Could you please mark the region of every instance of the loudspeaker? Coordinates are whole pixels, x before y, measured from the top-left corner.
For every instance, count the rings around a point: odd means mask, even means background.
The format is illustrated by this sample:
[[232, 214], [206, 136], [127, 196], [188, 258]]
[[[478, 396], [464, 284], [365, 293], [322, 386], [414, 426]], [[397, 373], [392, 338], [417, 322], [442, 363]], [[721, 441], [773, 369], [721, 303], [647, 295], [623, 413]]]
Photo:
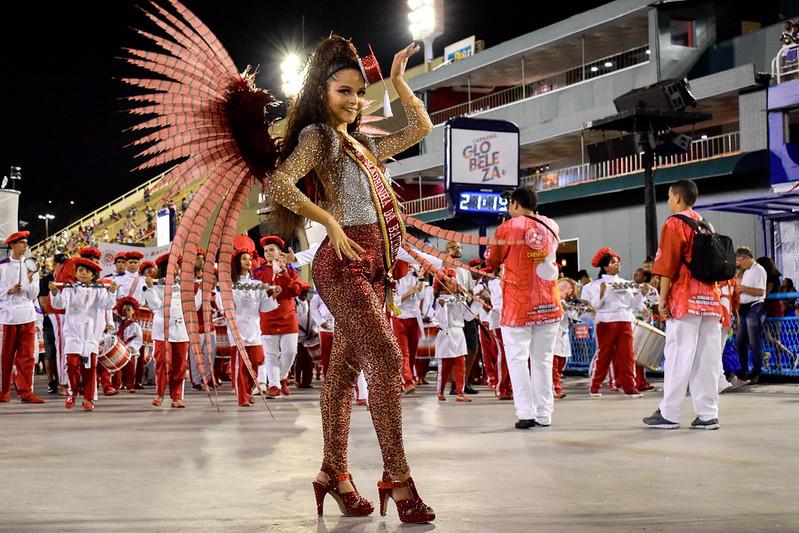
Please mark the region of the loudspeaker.
[[689, 136], [677, 133], [671, 132], [659, 137], [656, 148], [656, 153], [661, 156], [679, 155], [687, 152], [690, 148], [692, 140]]
[[635, 140], [634, 135], [630, 134], [603, 141], [598, 143], [586, 145], [586, 150], [588, 157], [590, 163], [596, 163], [632, 155], [639, 153]]
[[688, 105], [696, 107], [696, 101], [691, 92], [687, 81], [683, 79], [670, 79], [628, 92], [614, 99], [614, 104], [618, 112], [629, 111], [644, 108], [665, 111], [683, 111]]

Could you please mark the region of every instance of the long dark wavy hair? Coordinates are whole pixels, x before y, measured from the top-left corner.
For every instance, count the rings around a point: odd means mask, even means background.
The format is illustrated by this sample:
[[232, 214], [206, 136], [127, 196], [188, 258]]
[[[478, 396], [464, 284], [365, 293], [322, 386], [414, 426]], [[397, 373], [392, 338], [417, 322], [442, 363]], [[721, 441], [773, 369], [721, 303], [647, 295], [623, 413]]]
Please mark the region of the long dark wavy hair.
[[[286, 128], [278, 158], [278, 164], [282, 163], [297, 147], [300, 133], [306, 126], [313, 124], [331, 124], [331, 116], [327, 99], [328, 83], [340, 70], [350, 68], [359, 69], [357, 50], [349, 40], [337, 35], [332, 36], [319, 42], [309, 59], [307, 71], [302, 87], [289, 109]], [[275, 203], [272, 209], [269, 220], [276, 232], [290, 239], [294, 238], [298, 229], [304, 225], [304, 218]], [[326, 201], [326, 192], [316, 172], [312, 170], [296, 184], [307, 195], [313, 190], [312, 202]], [[322, 135], [323, 143], [323, 161], [331, 161], [332, 142], [327, 135]], [[349, 133], [356, 133], [360, 125], [360, 113], [354, 122], [347, 127]]]

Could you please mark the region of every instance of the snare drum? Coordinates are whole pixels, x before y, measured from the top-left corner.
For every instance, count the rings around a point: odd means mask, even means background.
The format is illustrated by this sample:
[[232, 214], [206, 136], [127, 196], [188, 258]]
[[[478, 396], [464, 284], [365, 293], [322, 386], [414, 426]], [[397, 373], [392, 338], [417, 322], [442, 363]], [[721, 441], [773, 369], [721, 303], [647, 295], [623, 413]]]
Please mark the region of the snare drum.
[[439, 329], [437, 325], [425, 325], [423, 334], [420, 338], [418, 343], [416, 355], [417, 359], [435, 359], [435, 340]]
[[153, 344], [152, 334], [153, 322], [153, 311], [146, 308], [140, 307], [135, 315], [135, 320], [138, 321], [142, 329], [143, 345], [148, 346], [152, 346]]
[[110, 372], [115, 372], [121, 370], [131, 359], [133, 350], [124, 344], [122, 340], [115, 336], [110, 336], [103, 339], [100, 346], [102, 353], [98, 357], [98, 361]]
[[228, 330], [224, 320], [215, 320], [214, 325], [216, 336], [216, 344], [217, 348], [216, 353], [216, 358], [225, 359], [229, 359], [231, 356], [231, 352], [230, 341], [228, 335]]
[[665, 346], [665, 333], [662, 331], [640, 320], [636, 320], [633, 329], [633, 348], [635, 356], [635, 363], [651, 370], [656, 371], [660, 369]]

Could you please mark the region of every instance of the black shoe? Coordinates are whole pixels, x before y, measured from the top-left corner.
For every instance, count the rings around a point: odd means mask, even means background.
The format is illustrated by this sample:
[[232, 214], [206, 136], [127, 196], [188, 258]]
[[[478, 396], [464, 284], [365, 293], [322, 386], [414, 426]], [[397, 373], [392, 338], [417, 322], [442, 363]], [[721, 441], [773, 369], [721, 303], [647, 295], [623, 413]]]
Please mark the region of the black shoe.
[[649, 428], [664, 429], [675, 429], [679, 428], [679, 423], [668, 420], [663, 417], [659, 409], [650, 416], [643, 419], [643, 423]]
[[141, 384], [135, 384], [134, 388], [136, 389], [134, 390], [143, 390], [146, 388]]
[[515, 428], [520, 429], [528, 429], [533, 427], [537, 424], [536, 423], [534, 419], [519, 419], [515, 424]]
[[691, 424], [690, 428], [693, 429], [716, 430], [720, 428], [719, 423], [717, 417], [710, 420], [704, 421], [697, 416]]
[[58, 391], [58, 384], [57, 380], [53, 380], [48, 383], [48, 391], [47, 389], [48, 394], [56, 394]]
[[475, 390], [470, 384], [466, 384], [464, 388], [464, 393], [467, 394], [472, 395], [479, 394], [479, 391]]
[[449, 395], [454, 395], [456, 394], [455, 385], [453, 384], [452, 383], [449, 391]]

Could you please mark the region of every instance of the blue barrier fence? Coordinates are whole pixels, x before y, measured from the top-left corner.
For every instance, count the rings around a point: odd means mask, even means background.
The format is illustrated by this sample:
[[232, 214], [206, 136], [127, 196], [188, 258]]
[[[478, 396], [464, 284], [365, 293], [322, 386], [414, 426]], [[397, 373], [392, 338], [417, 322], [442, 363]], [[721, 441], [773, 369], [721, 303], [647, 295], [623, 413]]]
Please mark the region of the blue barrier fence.
[[[761, 344], [763, 356], [762, 374], [793, 377], [799, 377], [799, 316], [788, 316], [784, 317], [766, 317]], [[578, 325], [570, 328], [570, 338], [572, 350], [572, 357], [568, 360], [565, 370], [587, 372], [596, 348], [594, 325]], [[737, 353], [734, 333], [728, 340], [724, 352], [726, 360], [737, 360]], [[785, 300], [799, 299], [799, 293], [777, 293], [768, 296], [768, 299]], [[751, 367], [751, 351], [750, 353], [750, 369]]]

